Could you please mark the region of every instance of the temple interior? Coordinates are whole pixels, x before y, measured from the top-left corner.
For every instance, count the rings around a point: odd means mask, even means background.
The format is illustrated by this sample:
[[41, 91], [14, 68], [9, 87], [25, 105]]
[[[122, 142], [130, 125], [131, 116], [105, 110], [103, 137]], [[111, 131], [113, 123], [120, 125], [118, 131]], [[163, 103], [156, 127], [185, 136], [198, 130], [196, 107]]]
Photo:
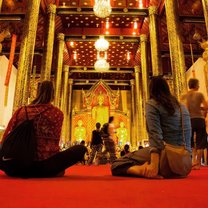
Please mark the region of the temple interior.
[[120, 146], [129, 143], [132, 147], [149, 145], [145, 125], [145, 116], [144, 107], [148, 97], [148, 83], [152, 76], [163, 75], [167, 80], [174, 95], [179, 98], [181, 94], [187, 90], [187, 81], [191, 76], [200, 79], [200, 90], [207, 96], [208, 83], [207, 70], [208, 57], [206, 53], [208, 46], [207, 40], [208, 26], [208, 0], [202, 0], [85, 0], [0, 0], [0, 83], [1, 93], [0, 109], [1, 115], [0, 119], [1, 135], [4, 130], [14, 110], [21, 106], [29, 103], [36, 95], [38, 84], [43, 80], [53, 80], [55, 88], [55, 97], [54, 104], [62, 110], [65, 116], [60, 145], [64, 147], [78, 143], [82, 140], [89, 142], [96, 122], [100, 122], [102, 125], [108, 121], [109, 116], [114, 116], [117, 133], [115, 139]]

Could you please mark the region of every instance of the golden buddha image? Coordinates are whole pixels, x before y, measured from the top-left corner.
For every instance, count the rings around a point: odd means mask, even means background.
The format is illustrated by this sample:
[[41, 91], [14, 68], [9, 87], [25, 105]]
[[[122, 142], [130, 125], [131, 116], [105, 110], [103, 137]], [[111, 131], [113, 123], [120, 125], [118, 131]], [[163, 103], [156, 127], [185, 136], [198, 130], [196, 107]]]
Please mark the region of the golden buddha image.
[[75, 136], [75, 140], [81, 142], [81, 141], [86, 139], [86, 128], [81, 125], [83, 125], [83, 121], [82, 120], [78, 120], [77, 125], [77, 127], [75, 127], [74, 136]]
[[125, 144], [127, 140], [127, 128], [126, 130], [124, 122], [120, 122], [120, 127], [116, 129], [117, 134], [116, 132], [116, 134], [118, 138], [118, 143], [121, 145]]
[[100, 93], [97, 98], [98, 102], [98, 105], [94, 106], [92, 109], [92, 117], [95, 121], [96, 123], [98, 122], [102, 125], [108, 122], [109, 116], [109, 110], [108, 106], [104, 106], [103, 103], [104, 105], [104, 95]]

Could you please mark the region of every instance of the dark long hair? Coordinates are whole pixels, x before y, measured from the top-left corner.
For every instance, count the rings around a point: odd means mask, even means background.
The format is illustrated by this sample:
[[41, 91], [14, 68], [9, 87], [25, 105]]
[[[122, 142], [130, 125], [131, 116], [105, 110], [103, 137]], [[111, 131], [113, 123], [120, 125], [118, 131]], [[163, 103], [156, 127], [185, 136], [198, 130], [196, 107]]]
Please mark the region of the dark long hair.
[[109, 118], [109, 123], [112, 123], [114, 119], [113, 115], [112, 117], [111, 115]]
[[37, 96], [31, 103], [32, 104], [46, 104], [51, 102], [52, 100], [53, 102], [54, 96], [54, 89], [52, 81], [42, 81], [44, 82], [40, 83], [38, 91]]
[[179, 103], [177, 99], [171, 94], [170, 89], [167, 82], [166, 81], [162, 76], [153, 76], [150, 82], [149, 89], [150, 98], [154, 99], [156, 101], [160, 104], [166, 109], [169, 114], [169, 115], [173, 115], [175, 112], [175, 110], [178, 106], [179, 108]]

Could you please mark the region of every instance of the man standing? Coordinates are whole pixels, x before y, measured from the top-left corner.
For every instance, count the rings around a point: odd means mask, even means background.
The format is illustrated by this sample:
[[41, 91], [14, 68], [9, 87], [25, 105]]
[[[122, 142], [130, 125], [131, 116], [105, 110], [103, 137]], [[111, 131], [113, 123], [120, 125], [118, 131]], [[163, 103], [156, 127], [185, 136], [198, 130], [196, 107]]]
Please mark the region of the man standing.
[[189, 89], [188, 93], [182, 96], [181, 99], [182, 103], [184, 100], [186, 105], [189, 111], [191, 119], [192, 133], [191, 143], [193, 150], [193, 169], [200, 169], [202, 154], [203, 148], [204, 150], [207, 146], [207, 138], [205, 121], [204, 112], [208, 110], [208, 104], [205, 100], [204, 95], [200, 92], [198, 92], [199, 86], [199, 80], [194, 78], [191, 78], [188, 83]]
[[96, 130], [93, 130], [92, 135], [91, 145], [90, 146], [92, 150], [90, 154], [90, 156], [88, 162], [89, 165], [92, 164], [93, 161], [96, 153], [97, 153], [97, 158], [99, 159], [100, 156], [102, 151], [103, 142], [101, 136], [101, 131], [100, 129], [101, 125], [100, 123], [96, 123]]

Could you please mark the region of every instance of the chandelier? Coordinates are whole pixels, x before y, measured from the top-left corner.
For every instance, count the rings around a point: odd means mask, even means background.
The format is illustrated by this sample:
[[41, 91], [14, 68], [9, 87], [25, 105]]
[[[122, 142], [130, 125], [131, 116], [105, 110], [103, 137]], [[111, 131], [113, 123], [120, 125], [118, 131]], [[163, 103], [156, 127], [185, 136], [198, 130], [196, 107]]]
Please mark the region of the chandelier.
[[110, 66], [108, 62], [107, 63], [106, 59], [102, 58], [99, 58], [95, 63], [94, 65], [95, 69], [95, 70], [104, 71], [109, 70]]
[[109, 42], [103, 37], [105, 36], [100, 36], [99, 38], [95, 43], [95, 47], [97, 51], [104, 51], [108, 50], [109, 46]]
[[94, 14], [98, 17], [103, 18], [107, 17], [111, 14], [112, 8], [111, 10], [110, 0], [95, 0], [95, 4], [93, 8]]

